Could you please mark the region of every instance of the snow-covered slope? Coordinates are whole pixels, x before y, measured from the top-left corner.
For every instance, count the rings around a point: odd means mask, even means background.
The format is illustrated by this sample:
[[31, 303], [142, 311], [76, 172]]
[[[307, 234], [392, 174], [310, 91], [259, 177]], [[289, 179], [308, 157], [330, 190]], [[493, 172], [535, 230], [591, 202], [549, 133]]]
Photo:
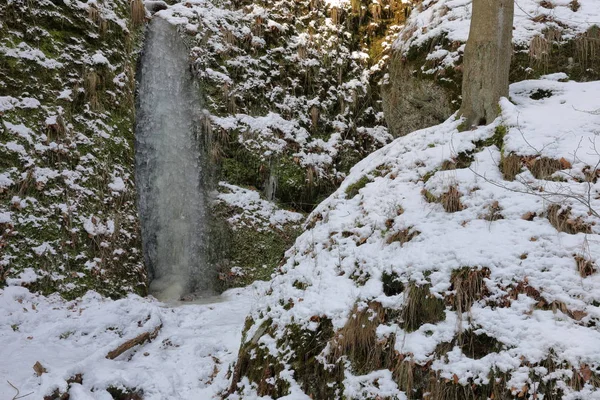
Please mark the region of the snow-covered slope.
[[253, 324], [246, 330], [232, 389], [276, 397], [300, 388], [315, 399], [343, 395], [347, 398], [420, 398], [429, 392], [436, 400], [471, 395], [475, 398], [540, 398], [600, 398], [598, 371], [600, 333], [596, 327], [600, 313], [600, 280], [596, 266], [600, 253], [600, 188], [598, 177], [599, 82], [582, 83], [557, 81], [565, 75], [554, 75], [538, 81], [526, 81], [511, 85], [511, 101], [502, 100], [502, 116], [491, 125], [460, 133], [460, 121], [452, 118], [443, 124], [412, 133], [375, 152], [355, 166], [341, 188], [309, 215], [307, 231], [299, 237], [264, 299], [252, 313]]

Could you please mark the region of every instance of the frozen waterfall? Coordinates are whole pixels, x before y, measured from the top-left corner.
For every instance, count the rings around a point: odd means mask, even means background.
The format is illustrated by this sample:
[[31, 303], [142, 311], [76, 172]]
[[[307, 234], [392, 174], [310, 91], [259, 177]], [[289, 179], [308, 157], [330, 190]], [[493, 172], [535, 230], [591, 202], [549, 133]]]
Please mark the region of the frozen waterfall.
[[210, 294], [213, 283], [213, 275], [207, 261], [205, 240], [207, 236], [205, 199], [202, 181], [203, 170], [198, 132], [199, 126], [196, 116], [201, 107], [200, 97], [191, 75], [189, 67], [188, 51], [175, 28], [163, 19], [155, 17], [149, 25], [138, 77], [138, 92], [136, 134], [136, 174], [144, 253], [151, 280], [150, 293], [162, 300], [176, 300], [188, 293]]

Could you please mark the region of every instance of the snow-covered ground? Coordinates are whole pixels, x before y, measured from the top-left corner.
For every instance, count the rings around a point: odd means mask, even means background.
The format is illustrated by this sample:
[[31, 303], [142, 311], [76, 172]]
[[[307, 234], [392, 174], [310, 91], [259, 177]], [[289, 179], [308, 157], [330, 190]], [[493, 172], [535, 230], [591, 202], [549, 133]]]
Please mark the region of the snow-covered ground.
[[[69, 390], [71, 400], [112, 399], [105, 389], [109, 387], [124, 387], [143, 391], [144, 399], [211, 399], [228, 385], [227, 374], [229, 367], [237, 356], [244, 320], [264, 283], [258, 283], [247, 288], [231, 290], [205, 304], [168, 305], [133, 295], [125, 299], [115, 301], [103, 298], [91, 292], [81, 299], [67, 302], [56, 296], [46, 297], [34, 294], [22, 287], [8, 287], [0, 291], [0, 399], [12, 399], [17, 393], [11, 384], [18, 388], [21, 395], [32, 393], [27, 398], [40, 399], [58, 389], [62, 393], [67, 390], [67, 381], [78, 374], [82, 375], [82, 384], [72, 383]], [[108, 353], [127, 341], [145, 332], [151, 332], [161, 325], [158, 335], [152, 342], [137, 346], [111, 361], [105, 357]], [[37, 361], [48, 371], [38, 377], [33, 368]]]

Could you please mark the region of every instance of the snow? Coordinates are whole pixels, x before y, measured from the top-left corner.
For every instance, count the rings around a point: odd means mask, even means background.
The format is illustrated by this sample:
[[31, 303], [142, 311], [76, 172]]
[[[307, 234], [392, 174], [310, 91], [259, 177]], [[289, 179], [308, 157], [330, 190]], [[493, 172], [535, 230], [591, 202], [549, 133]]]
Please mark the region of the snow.
[[[264, 320], [272, 319], [276, 338], [285, 335], [285, 326], [298, 324], [312, 330], [312, 316], [331, 319], [335, 329], [343, 328], [355, 303], [378, 302], [393, 309], [402, 308], [403, 296], [387, 297], [382, 290], [382, 273], [395, 273], [403, 283], [429, 284], [433, 295], [443, 297], [451, 294], [450, 279], [453, 272], [465, 267], [490, 269], [490, 277], [484, 281], [490, 297], [473, 305], [468, 315], [447, 309], [445, 322], [424, 325], [410, 333], [392, 323], [381, 327], [377, 332], [396, 335], [396, 351], [418, 363], [430, 362], [443, 378], [484, 384], [491, 369], [507, 372], [515, 388], [531, 382], [530, 367], [523, 366], [523, 360], [535, 365], [553, 354], [557, 363], [565, 362], [576, 368], [587, 364], [593, 371], [600, 366], [600, 333], [589, 325], [600, 313], [600, 276], [596, 273], [582, 278], [573, 257], [578, 255], [597, 264], [600, 259], [600, 219], [589, 210], [600, 210], [600, 183], [580, 181], [586, 168], [597, 168], [600, 158], [595, 146], [600, 116], [590, 110], [600, 109], [599, 82], [580, 83], [541, 80], [516, 83], [509, 89], [512, 102], [502, 99], [502, 115], [493, 124], [459, 133], [460, 120], [450, 119], [443, 124], [412, 133], [375, 152], [356, 165], [337, 191], [317, 207], [307, 219], [307, 229], [286, 254], [287, 260], [270, 285], [270, 291], [252, 314], [255, 323], [246, 336], [251, 337]], [[498, 125], [507, 127], [504, 153], [572, 160], [572, 166], [561, 174], [562, 181], [536, 179], [525, 167], [513, 182], [504, 180], [499, 170], [501, 154], [495, 145], [476, 145], [494, 134]], [[468, 329], [487, 334], [504, 344], [503, 349], [475, 361], [456, 348], [444, 359], [433, 352], [437, 345], [451, 340], [458, 331]], [[557, 231], [545, 217], [546, 208], [556, 202], [589, 225], [590, 233], [569, 234]], [[538, 291], [545, 304], [561, 304], [562, 312], [539, 308], [538, 301], [521, 293], [505, 307], [496, 306], [496, 301], [512, 292], [518, 283], [524, 283]], [[439, 198], [452, 187], [459, 191], [463, 209], [453, 213], [446, 212], [441, 204], [426, 202], [424, 190]], [[442, 163], [466, 152], [472, 152], [473, 160], [469, 168], [442, 170]], [[407, 229], [420, 233], [404, 245], [388, 241], [392, 234]], [[353, 198], [347, 195], [348, 188], [366, 177], [367, 183]], [[553, 91], [552, 98], [532, 100], [529, 95], [539, 89]], [[499, 208], [502, 218], [488, 221], [492, 204]], [[306, 290], [297, 289], [295, 282], [306, 283]], [[530, 220], [522, 219], [528, 213], [537, 216]], [[368, 277], [358, 284], [355, 277]], [[352, 382], [364, 382], [347, 375]], [[572, 394], [574, 389], [567, 387], [566, 394]]]
[[385, 369], [383, 370], [375, 371], [363, 376], [354, 376], [349, 372], [345, 372], [344, 387], [344, 397], [350, 400], [355, 400], [377, 398], [393, 398], [399, 400], [408, 400], [407, 396], [399, 391], [398, 387], [392, 376], [392, 371]]
[[[540, 6], [540, 2], [536, 0], [518, 0], [515, 5], [513, 43], [519, 46], [528, 46], [533, 37], [543, 34], [544, 29], [548, 27], [561, 27], [563, 39], [569, 39], [600, 23], [600, 3], [594, 0], [579, 0], [581, 6], [576, 12], [572, 9], [569, 1], [552, 1], [554, 7], [550, 9]], [[395, 46], [406, 51], [410, 47], [423, 45], [430, 39], [444, 35], [451, 42], [466, 42], [469, 32], [472, 0], [426, 0], [420, 6], [415, 8], [407, 24], [400, 33]]]
[[125, 183], [121, 177], [114, 177], [112, 182], [108, 185], [110, 189], [116, 192], [122, 192], [126, 190], [126, 186]]
[[[600, 91], [600, 82], [579, 83], [575, 82], [560, 83], [555, 79], [564, 79], [564, 75], [556, 75], [546, 79], [535, 81], [523, 81], [511, 86], [511, 97], [515, 102], [514, 107], [505, 102], [505, 121], [513, 127], [506, 143], [505, 151], [516, 152], [522, 155], [539, 155], [557, 160], [564, 158], [574, 165], [595, 165], [599, 159], [599, 154], [593, 146], [594, 142], [600, 148], [600, 142], [598, 138], [600, 133], [599, 120], [600, 101], [597, 95]], [[544, 91], [551, 97], [533, 101], [529, 96]], [[521, 136], [520, 131], [528, 132]]]
[[233, 227], [246, 226], [256, 227], [259, 230], [278, 229], [282, 229], [288, 224], [297, 224], [304, 220], [304, 215], [298, 213], [277, 208], [273, 202], [261, 199], [258, 192], [222, 182], [219, 186], [227, 192], [223, 193], [218, 193], [217, 198], [227, 204], [228, 206], [240, 209], [240, 211], [227, 220]]
[[23, 284], [30, 283], [37, 281], [40, 277], [33, 268], [25, 268], [19, 275], [17, 278], [8, 278], [6, 282], [8, 286], [19, 286]]
[[[83, 377], [82, 385], [72, 384], [69, 393], [74, 400], [107, 398], [106, 387], [121, 386], [143, 390], [145, 399], [205, 399], [220, 398], [218, 394], [228, 386], [227, 372], [237, 355], [244, 319], [252, 303], [256, 301], [264, 282], [247, 288], [230, 290], [216, 299], [214, 303], [171, 306], [133, 295], [118, 301], [103, 298], [92, 291], [77, 300], [65, 301], [56, 296], [46, 297], [30, 293], [26, 288], [8, 287], [0, 290], [0, 340], [3, 344], [0, 348], [0, 398], [12, 398], [16, 392], [6, 381], [19, 388], [21, 394], [32, 393], [31, 398], [41, 398], [57, 389], [66, 390], [68, 379], [80, 373]], [[144, 332], [152, 331], [162, 325], [157, 337], [152, 342], [138, 346], [113, 360], [105, 359], [107, 353], [127, 341]], [[48, 372], [39, 377], [35, 376], [32, 366], [39, 361]]]
[[12, 222], [11, 215], [11, 213], [9, 212], [0, 212], [0, 224], [8, 224]]
[[0, 112], [4, 112], [9, 111], [15, 108], [15, 107], [19, 108], [32, 109], [40, 107], [40, 103], [37, 99], [29, 98], [25, 97], [20, 100], [16, 98], [9, 96], [0, 96]]

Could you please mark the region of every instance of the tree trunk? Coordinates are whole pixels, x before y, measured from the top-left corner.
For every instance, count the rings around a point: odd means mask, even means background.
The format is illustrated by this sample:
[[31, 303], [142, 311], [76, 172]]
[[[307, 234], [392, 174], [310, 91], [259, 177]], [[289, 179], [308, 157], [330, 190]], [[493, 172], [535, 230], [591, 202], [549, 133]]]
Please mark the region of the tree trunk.
[[492, 122], [499, 114], [498, 102], [501, 97], [508, 97], [510, 61], [513, 52], [512, 45], [512, 36], [514, 9], [514, 0], [473, 0], [472, 15], [469, 37], [465, 48], [463, 67], [462, 104], [459, 115], [466, 119], [465, 126], [484, 125]]

